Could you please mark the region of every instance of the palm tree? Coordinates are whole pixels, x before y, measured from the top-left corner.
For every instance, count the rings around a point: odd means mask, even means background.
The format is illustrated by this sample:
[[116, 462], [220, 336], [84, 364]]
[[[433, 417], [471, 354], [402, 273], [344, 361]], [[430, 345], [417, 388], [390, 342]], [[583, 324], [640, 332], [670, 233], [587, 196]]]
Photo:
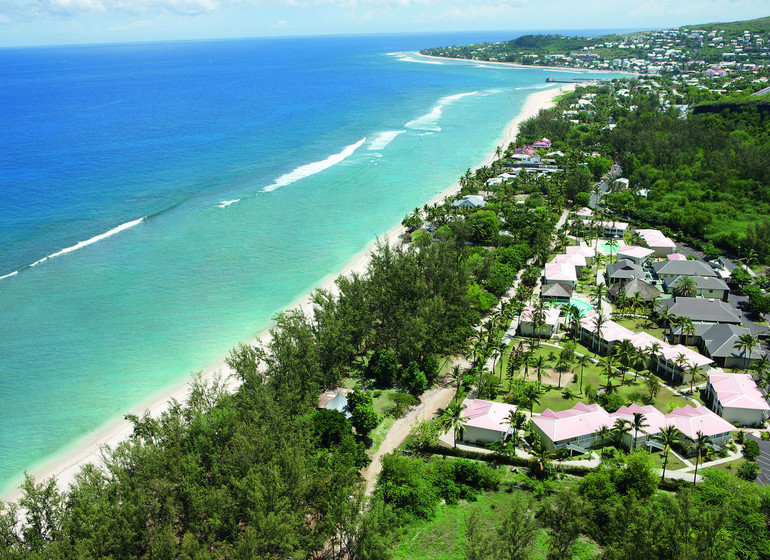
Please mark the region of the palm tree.
[[611, 429], [607, 425], [603, 425], [596, 431], [594, 433], [600, 440], [600, 445], [603, 447], [606, 441], [612, 437], [613, 433]]
[[[684, 333], [691, 334], [689, 333], [695, 334], [694, 326], [691, 319], [687, 317], [682, 316], [675, 318], [674, 322], [675, 326], [680, 330], [679, 339], [679, 344], [686, 344], [686, 334]], [[672, 337], [673, 335], [673, 328], [672, 330]]]
[[622, 447], [622, 443], [623, 437], [627, 434], [631, 432], [632, 426], [628, 421], [624, 419], [618, 418], [613, 425], [612, 432], [617, 441], [618, 445]]
[[540, 402], [540, 392], [536, 386], [532, 384], [527, 384], [524, 389], [524, 400], [528, 403], [530, 412], [530, 418], [532, 415], [534, 406]]
[[614, 369], [615, 365], [615, 355], [608, 355], [607, 357], [599, 361], [602, 368], [602, 373], [607, 376], [607, 383], [606, 390], [609, 394], [612, 390], [611, 380], [616, 374]]
[[754, 335], [750, 333], [739, 336], [734, 345], [735, 349], [740, 351], [742, 356], [744, 357], [744, 368], [747, 372], [749, 363], [748, 358], [756, 347], [758, 346], [759, 342], [758, 338]]
[[673, 445], [679, 440], [682, 433], [675, 425], [667, 425], [662, 428], [660, 432], [655, 438], [664, 446], [664, 461], [661, 479], [663, 481], [667, 464], [669, 453]]
[[675, 295], [686, 297], [695, 297], [697, 294], [697, 284], [693, 277], [689, 276], [681, 276], [674, 286], [673, 291]]
[[536, 468], [535, 471], [537, 474], [538, 478], [545, 478], [547, 475], [552, 455], [545, 447], [539, 439], [536, 439], [532, 447], [532, 459]]
[[512, 428], [512, 454], [515, 455], [515, 451], [516, 449], [518, 432], [523, 428], [527, 420], [526, 416], [522, 413], [517, 411], [510, 411], [508, 417], [502, 423], [507, 424]]
[[636, 350], [629, 339], [623, 339], [614, 349], [614, 353], [620, 361], [620, 366], [622, 378], [621, 384], [625, 384], [625, 376], [633, 354]]
[[677, 367], [681, 370], [682, 380], [684, 376], [684, 370], [686, 369], [687, 359], [686, 355], [681, 352], [675, 356], [674, 361]]
[[456, 388], [455, 399], [460, 391], [461, 384], [463, 379], [463, 373], [459, 365], [455, 365], [452, 369], [450, 373], [450, 380], [455, 383]]
[[644, 305], [644, 301], [641, 295], [638, 291], [630, 298], [629, 304], [630, 303], [632, 314], [636, 315], [639, 309]]
[[634, 438], [633, 449], [636, 449], [638, 432], [641, 430], [644, 434], [643, 428], [650, 426], [646, 422], [646, 418], [643, 413], [639, 412], [634, 412], [632, 425], [634, 430]]
[[695, 382], [703, 379], [703, 376], [698, 366], [694, 363], [688, 363], [686, 368], [683, 374], [688, 374], [691, 376], [690, 385], [690, 394], [693, 394], [694, 386]]
[[466, 407], [458, 397], [447, 407], [442, 423], [445, 428], [452, 430], [453, 434], [454, 446], [456, 449], [458, 432], [460, 435], [460, 439], [462, 439], [463, 429], [463, 423], [469, 419], [461, 414]]
[[540, 390], [542, 377], [545, 366], [545, 359], [542, 355], [532, 358], [530, 364], [535, 370], [537, 378], [538, 390]]
[[702, 431], [699, 430], [696, 434], [696, 439], [694, 443], [690, 448], [696, 451], [696, 463], [694, 473], [693, 485], [697, 484], [696, 483], [698, 466], [702, 451], [706, 449], [708, 446], [713, 444], [713, 443], [709, 436], [704, 435]]
[[594, 350], [595, 354], [598, 354], [598, 349], [601, 343], [601, 330], [604, 325], [607, 321], [607, 319], [600, 311], [594, 318], [593, 320], [595, 328], [596, 338], [595, 348]]
[[655, 370], [658, 371], [659, 369], [659, 358], [662, 348], [661, 342], [655, 342], [650, 345], [649, 349], [650, 355], [655, 358]]
[[589, 356], [583, 355], [578, 355], [575, 360], [575, 369], [580, 368], [579, 387], [579, 391], [582, 395], [583, 374], [585, 366], [590, 366], [592, 362]]
[[591, 291], [591, 297], [596, 300], [597, 311], [601, 312], [602, 305], [602, 301], [606, 299], [607, 293], [607, 288], [605, 283], [599, 283], [594, 286]]
[[664, 307], [659, 309], [657, 313], [658, 320], [662, 327], [664, 336], [667, 327], [669, 329], [673, 338], [673, 322], [675, 321], [676, 317], [668, 308]]
[[612, 249], [614, 248], [618, 249], [619, 245], [617, 241], [613, 239], [610, 239], [606, 244], [606, 245], [609, 250], [609, 261], [612, 262]]

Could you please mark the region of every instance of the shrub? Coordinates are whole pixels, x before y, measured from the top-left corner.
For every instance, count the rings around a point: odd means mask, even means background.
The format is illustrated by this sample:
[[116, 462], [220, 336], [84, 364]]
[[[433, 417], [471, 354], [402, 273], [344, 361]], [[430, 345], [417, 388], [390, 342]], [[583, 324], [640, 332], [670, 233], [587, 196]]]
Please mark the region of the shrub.
[[760, 449], [758, 443], [755, 441], [750, 439], [746, 439], [744, 444], [742, 453], [744, 457], [747, 461], [755, 461], [760, 453]]
[[758, 464], [750, 461], [746, 461], [742, 464], [741, 464], [737, 471], [737, 475], [741, 478], [750, 482], [755, 480], [760, 472], [760, 468]]
[[764, 441], [770, 440], [770, 432], [764, 431], [761, 434], [761, 439]]

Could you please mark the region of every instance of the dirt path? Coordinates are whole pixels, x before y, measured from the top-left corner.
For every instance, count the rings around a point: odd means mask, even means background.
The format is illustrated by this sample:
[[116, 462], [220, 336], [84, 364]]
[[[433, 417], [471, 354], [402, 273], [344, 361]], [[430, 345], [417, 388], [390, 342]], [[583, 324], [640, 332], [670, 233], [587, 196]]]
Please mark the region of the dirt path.
[[406, 438], [409, 434], [413, 425], [420, 421], [433, 418], [438, 410], [446, 408], [456, 393], [453, 385], [437, 387], [426, 392], [422, 396], [421, 403], [407, 412], [404, 416], [395, 421], [385, 437], [377, 452], [373, 455], [371, 465], [361, 474], [366, 482], [366, 492], [368, 496], [374, 489], [377, 477], [382, 468], [381, 461], [382, 457], [394, 451]]

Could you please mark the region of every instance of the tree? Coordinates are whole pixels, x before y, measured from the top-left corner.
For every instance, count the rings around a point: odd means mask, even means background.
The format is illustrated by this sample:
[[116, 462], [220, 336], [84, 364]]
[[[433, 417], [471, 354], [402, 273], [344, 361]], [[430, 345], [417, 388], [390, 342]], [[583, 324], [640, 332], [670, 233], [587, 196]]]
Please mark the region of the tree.
[[615, 355], [609, 355], [599, 361], [602, 368], [602, 373], [607, 376], [607, 380], [606, 391], [609, 394], [612, 390], [611, 380], [616, 376], [615, 367]]
[[602, 301], [606, 300], [607, 294], [607, 289], [606, 284], [602, 283], [598, 283], [592, 288], [591, 292], [591, 296], [596, 302], [597, 309], [601, 314], [602, 306]]
[[551, 498], [546, 501], [538, 513], [538, 517], [549, 531], [548, 549], [546, 559], [551, 560], [572, 559], [575, 554], [575, 544], [585, 528], [588, 510], [585, 500], [572, 489], [566, 488], [558, 492]]
[[690, 448], [695, 451], [696, 455], [696, 463], [694, 472], [693, 485], [695, 485], [697, 480], [697, 472], [702, 452], [707, 449], [708, 446], [712, 445], [712, 441], [709, 436], [704, 435], [702, 431], [698, 430], [696, 434], [696, 439], [693, 444]]
[[575, 364], [576, 364], [575, 369], [580, 368], [579, 385], [579, 391], [582, 395], [582, 389], [584, 368], [591, 365], [591, 360], [589, 356], [584, 355], [580, 355], [576, 357]]
[[664, 478], [669, 454], [674, 444], [676, 444], [680, 439], [682, 433], [675, 425], [667, 425], [660, 429], [662, 430], [654, 437], [663, 445], [664, 461], [661, 478], [661, 482]]
[[378, 417], [374, 408], [373, 397], [371, 393], [365, 390], [357, 389], [348, 394], [348, 408], [351, 414], [351, 421], [355, 429], [357, 434], [364, 438], [368, 438], [369, 434], [378, 424]]
[[402, 382], [413, 396], [418, 397], [428, 388], [428, 382], [426, 376], [420, 369], [419, 365], [414, 361], [412, 361], [402, 375]]
[[649, 396], [649, 404], [654, 404], [654, 401], [659, 393], [660, 389], [660, 385], [656, 378], [650, 373], [646, 378], [644, 382]]
[[540, 402], [540, 393], [539, 388], [535, 384], [529, 383], [524, 388], [524, 401], [528, 404], [530, 412], [530, 418], [532, 414], [534, 406]]
[[743, 446], [742, 453], [744, 458], [748, 461], [755, 461], [760, 454], [760, 449], [758, 443], [752, 439], [746, 438]]
[[603, 425], [594, 433], [600, 441], [600, 445], [603, 447], [607, 441], [611, 438], [613, 434], [611, 429], [607, 425]]
[[535, 357], [533, 356], [529, 364], [535, 369], [537, 379], [537, 383], [538, 391], [540, 390], [543, 373], [545, 366], [545, 358], [541, 355]]
[[463, 436], [463, 424], [469, 419], [461, 414], [466, 407], [459, 398], [456, 398], [447, 408], [442, 420], [442, 424], [445, 429], [450, 429], [453, 434], [454, 447], [456, 448], [458, 436], [459, 433], [461, 441]]
[[628, 421], [620, 418], [616, 419], [612, 429], [613, 434], [616, 440], [619, 447], [622, 447], [622, 442], [625, 435], [630, 433], [632, 426]]
[[602, 340], [601, 336], [601, 332], [602, 328], [607, 322], [607, 318], [600, 312], [593, 318], [594, 328], [595, 326], [596, 341], [594, 351], [597, 355]]
[[511, 439], [512, 443], [512, 454], [515, 455], [515, 449], [516, 449], [518, 433], [524, 426], [527, 421], [526, 416], [522, 413], [518, 411], [510, 411], [508, 417], [503, 422], [504, 424], [508, 424], [512, 431], [512, 435]]
[[693, 363], [688, 363], [683, 373], [690, 376], [690, 394], [692, 394], [694, 387], [695, 382], [699, 381], [703, 379], [703, 375], [700, 369], [697, 364]]
[[633, 412], [633, 421], [632, 423], [634, 431], [634, 438], [633, 449], [636, 449], [638, 432], [644, 428], [650, 426], [646, 422], [646, 418], [643, 413], [639, 412]]
[[619, 358], [622, 379], [621, 380], [621, 384], [625, 384], [625, 376], [635, 350], [634, 346], [629, 339], [624, 339], [614, 347], [614, 354]]
[[748, 358], [760, 342], [757, 337], [751, 333], [747, 333], [739, 336], [734, 344], [734, 348], [740, 351], [742, 356], [744, 357], [744, 369], [748, 372], [748, 364], [749, 366]]
[[689, 276], [681, 276], [674, 286], [673, 291], [675, 295], [685, 297], [695, 297], [697, 294], [697, 285], [693, 277]]
[[651, 356], [655, 358], [655, 370], [658, 371], [659, 369], [659, 357], [661, 353], [662, 349], [661, 343], [656, 341], [651, 344], [649, 348], [649, 352]]
[[534, 541], [539, 531], [539, 524], [532, 513], [530, 504], [527, 499], [526, 494], [519, 492], [513, 494], [510, 504], [510, 508], [504, 515], [503, 520], [497, 531], [496, 547], [499, 555], [495, 557], [507, 560], [523, 560], [531, 556]]

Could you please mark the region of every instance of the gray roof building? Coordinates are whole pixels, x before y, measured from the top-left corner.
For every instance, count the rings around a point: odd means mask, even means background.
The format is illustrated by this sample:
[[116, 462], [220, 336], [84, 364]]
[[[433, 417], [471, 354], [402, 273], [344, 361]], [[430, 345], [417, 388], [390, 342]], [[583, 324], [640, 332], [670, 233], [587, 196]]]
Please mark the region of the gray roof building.
[[661, 310], [666, 309], [671, 313], [678, 317], [687, 317], [694, 321], [713, 323], [742, 324], [742, 320], [738, 310], [726, 303], [720, 300], [691, 297], [678, 297], [660, 301], [658, 309]]
[[658, 277], [667, 276], [690, 276], [713, 277], [717, 276], [714, 270], [704, 262], [696, 260], [666, 260], [652, 263], [652, 267]]
[[650, 301], [662, 295], [659, 289], [640, 279], [632, 279], [621, 283], [613, 284], [609, 289], [609, 293], [613, 298], [617, 298], [622, 286], [624, 288], [626, 297], [633, 298], [638, 292], [643, 301]]
[[635, 279], [644, 280], [646, 277], [644, 270], [639, 265], [635, 264], [631, 261], [625, 259], [621, 259], [613, 263], [608, 264], [606, 268], [607, 276], [609, 283], [613, 283]]

